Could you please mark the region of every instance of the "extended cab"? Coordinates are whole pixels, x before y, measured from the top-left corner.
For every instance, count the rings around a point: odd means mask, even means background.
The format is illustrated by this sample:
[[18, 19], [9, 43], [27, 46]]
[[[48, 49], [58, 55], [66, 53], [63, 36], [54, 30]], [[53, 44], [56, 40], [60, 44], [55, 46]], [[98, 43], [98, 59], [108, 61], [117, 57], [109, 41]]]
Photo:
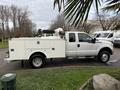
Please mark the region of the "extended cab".
[[46, 60], [48, 59], [59, 58], [71, 58], [88, 57], [98, 57], [98, 58], [100, 61], [105, 63], [109, 61], [110, 57], [113, 53], [113, 45], [111, 42], [107, 41], [95, 40], [97, 39], [93, 38], [86, 33], [85, 32], [81, 32], [69, 31], [70, 32], [65, 32], [65, 34], [64, 38], [60, 38], [59, 36], [47, 36], [41, 37], [23, 38], [14, 38], [10, 40], [9, 41], [9, 53], [8, 58], [5, 58], [5, 60], [9, 62], [11, 61], [28, 60], [33, 67], [37, 68], [42, 67], [46, 64]]

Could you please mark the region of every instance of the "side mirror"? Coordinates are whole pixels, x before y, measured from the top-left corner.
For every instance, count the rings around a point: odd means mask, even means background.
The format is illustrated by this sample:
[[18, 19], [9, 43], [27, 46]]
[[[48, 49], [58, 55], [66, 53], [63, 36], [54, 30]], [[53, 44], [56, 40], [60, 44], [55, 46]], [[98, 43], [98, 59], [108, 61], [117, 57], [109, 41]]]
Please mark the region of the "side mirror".
[[92, 43], [95, 43], [96, 42], [96, 38], [93, 38], [92, 41]]

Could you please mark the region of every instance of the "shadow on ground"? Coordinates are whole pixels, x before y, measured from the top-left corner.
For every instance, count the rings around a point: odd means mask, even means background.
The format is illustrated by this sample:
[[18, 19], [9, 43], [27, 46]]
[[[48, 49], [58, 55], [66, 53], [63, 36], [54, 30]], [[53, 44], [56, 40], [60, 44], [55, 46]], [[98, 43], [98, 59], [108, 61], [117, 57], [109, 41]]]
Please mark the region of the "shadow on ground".
[[[46, 66], [44, 68], [56, 67], [71, 66], [108, 66], [108, 64], [102, 63], [99, 62], [99, 61], [89, 58], [85, 59], [54, 59], [51, 61], [52, 60], [48, 60]], [[3, 66], [5, 67], [2, 67], [3, 72], [7, 72], [17, 70], [19, 70], [32, 69], [32, 68], [29, 63], [28, 61], [24, 61], [24, 65], [23, 68], [20, 61], [16, 61], [18, 62], [5, 63], [7, 64]]]

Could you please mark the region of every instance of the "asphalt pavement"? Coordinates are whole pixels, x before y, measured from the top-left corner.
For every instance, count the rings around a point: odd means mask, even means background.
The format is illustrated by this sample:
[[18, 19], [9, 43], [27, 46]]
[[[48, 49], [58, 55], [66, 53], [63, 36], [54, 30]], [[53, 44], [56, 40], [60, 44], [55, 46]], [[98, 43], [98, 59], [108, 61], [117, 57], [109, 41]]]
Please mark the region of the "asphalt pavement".
[[[45, 68], [53, 67], [57, 67], [70, 66], [108, 66], [108, 67], [110, 66], [115, 67], [119, 67], [120, 65], [120, 48], [114, 48], [114, 53], [111, 57], [109, 62], [105, 64], [104, 63], [100, 63], [100, 62], [96, 60], [91, 58], [81, 59], [68, 59], [70, 60], [66, 59], [56, 59], [52, 61], [48, 60], [47, 65], [46, 64]], [[21, 63], [20, 61], [8, 63], [4, 61], [4, 59], [6, 55], [5, 53], [9, 50], [7, 49], [0, 49], [0, 72], [9, 72], [17, 70], [31, 69], [32, 67], [30, 66], [28, 61], [24, 62], [24, 67], [21, 67]]]

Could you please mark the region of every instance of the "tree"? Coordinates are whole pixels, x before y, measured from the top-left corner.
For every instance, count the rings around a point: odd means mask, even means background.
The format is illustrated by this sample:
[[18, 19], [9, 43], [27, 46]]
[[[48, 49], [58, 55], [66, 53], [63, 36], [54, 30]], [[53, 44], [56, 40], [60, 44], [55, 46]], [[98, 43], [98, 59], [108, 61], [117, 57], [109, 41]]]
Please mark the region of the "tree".
[[50, 29], [50, 30], [54, 30], [58, 28], [63, 28], [64, 31], [71, 31], [75, 30], [80, 31], [80, 30], [88, 33], [96, 26], [94, 24], [90, 23], [87, 22], [82, 25], [83, 24], [80, 25], [76, 28], [73, 27], [67, 23], [66, 22], [64, 19], [64, 18], [63, 14], [59, 15], [58, 15], [57, 19], [51, 24]]
[[111, 17], [103, 12], [98, 14], [97, 15], [97, 19], [99, 22], [103, 30], [103, 31], [108, 30], [118, 30], [120, 25], [120, 16], [119, 15], [115, 16], [111, 16]]
[[4, 26], [5, 22], [5, 17], [4, 10], [4, 6], [1, 5], [0, 8], [0, 18], [2, 29], [2, 37], [4, 40], [5, 36], [5, 24]]
[[23, 36], [31, 36], [32, 32], [32, 28], [33, 24], [31, 20], [29, 18], [29, 11], [28, 10], [23, 8], [19, 8], [16, 6], [13, 5], [10, 7], [11, 11], [11, 20], [13, 24], [13, 30], [14, 36], [18, 37]]
[[[18, 8], [18, 7], [13, 5], [11, 6], [0, 5], [0, 30], [3, 32], [0, 32], [2, 36], [2, 40], [3, 39], [11, 37], [15, 37], [26, 36], [31, 36], [33, 27], [33, 23], [32, 22], [29, 18], [29, 11], [27, 9], [23, 8]], [[12, 29], [8, 27], [10, 26], [9, 25], [12, 21], [13, 27]]]
[[17, 28], [17, 20], [16, 22], [17, 18], [18, 8], [16, 6], [12, 5], [10, 8], [11, 13], [11, 17], [10, 17], [13, 24], [13, 30], [15, 31]]
[[90, 23], [87, 22], [82, 25], [79, 25], [77, 29], [78, 31], [82, 31], [87, 33], [91, 33], [89, 32], [92, 31], [95, 27], [96, 25], [93, 24], [89, 22]]
[[50, 27], [50, 30], [54, 30], [58, 28], [63, 28], [63, 30], [68, 31], [71, 29], [71, 26], [69, 25], [65, 22], [63, 14], [59, 15], [58, 15], [56, 20], [54, 21], [53, 22]]
[[8, 37], [10, 37], [10, 31], [9, 27], [10, 15], [10, 8], [6, 6], [3, 7], [5, 8], [4, 11], [5, 19], [5, 23], [6, 35]]
[[[21, 34], [20, 36], [29, 36], [31, 32], [32, 27], [32, 23], [30, 19], [28, 17], [29, 15], [29, 11], [27, 9], [21, 10], [23, 9], [18, 9], [17, 17], [18, 27], [18, 31], [22, 33]], [[19, 34], [20, 34], [20, 33], [19, 32]]]
[[64, 8], [65, 20], [66, 18], [68, 22], [75, 27], [77, 27], [81, 24], [82, 24], [87, 20], [89, 13], [89, 12], [91, 8], [92, 4], [94, 4], [97, 11], [98, 13], [98, 8], [101, 3], [102, 0], [54, 0], [54, 6], [58, 5], [59, 10], [60, 12], [62, 5]]

